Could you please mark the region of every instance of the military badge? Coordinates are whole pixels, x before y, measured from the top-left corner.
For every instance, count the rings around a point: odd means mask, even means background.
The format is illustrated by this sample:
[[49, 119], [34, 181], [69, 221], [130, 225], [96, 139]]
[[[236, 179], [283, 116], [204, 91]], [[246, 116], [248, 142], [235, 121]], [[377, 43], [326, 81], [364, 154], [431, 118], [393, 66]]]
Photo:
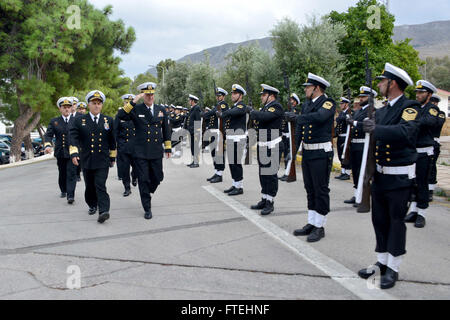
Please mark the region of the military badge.
[[434, 109], [432, 108], [431, 107], [429, 111], [431, 115], [436, 117], [437, 115], [438, 117], [438, 112]]
[[267, 110], [270, 112], [275, 112], [275, 108], [273, 107], [272, 107]]
[[328, 101], [323, 104], [323, 108], [328, 109], [326, 110], [330, 110], [333, 106], [333, 104], [329, 101]]
[[109, 124], [108, 122], [105, 122], [104, 125], [105, 130], [109, 130], [110, 129]]
[[402, 119], [406, 121], [410, 121], [415, 120], [418, 114], [418, 113], [415, 109], [411, 108], [407, 108], [403, 111], [402, 118]]

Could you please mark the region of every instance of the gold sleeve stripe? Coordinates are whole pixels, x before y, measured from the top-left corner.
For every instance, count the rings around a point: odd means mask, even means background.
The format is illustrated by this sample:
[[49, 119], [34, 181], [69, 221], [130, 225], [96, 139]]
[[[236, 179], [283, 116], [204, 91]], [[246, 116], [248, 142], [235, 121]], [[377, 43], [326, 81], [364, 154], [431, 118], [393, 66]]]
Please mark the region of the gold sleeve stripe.
[[117, 150], [111, 150], [109, 156], [112, 158], [116, 158], [117, 156]]
[[129, 101], [127, 104], [123, 109], [126, 113], [130, 113], [133, 108], [134, 108]]
[[45, 143], [44, 147], [52, 147], [52, 144], [48, 142], [46, 143]]
[[171, 145], [171, 141], [166, 141], [164, 142], [165, 148], [166, 149], [171, 149], [172, 148]]
[[79, 152], [78, 147], [74, 146], [70, 146], [69, 149], [69, 151], [70, 155], [74, 154], [78, 154]]

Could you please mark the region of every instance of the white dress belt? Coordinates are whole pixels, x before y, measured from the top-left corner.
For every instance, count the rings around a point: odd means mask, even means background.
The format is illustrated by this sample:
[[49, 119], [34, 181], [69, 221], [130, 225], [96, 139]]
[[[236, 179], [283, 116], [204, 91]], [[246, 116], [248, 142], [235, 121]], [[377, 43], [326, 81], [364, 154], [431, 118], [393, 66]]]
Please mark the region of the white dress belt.
[[220, 133], [220, 130], [218, 129], [208, 129], [211, 133], [215, 133], [216, 134]]
[[285, 132], [283, 133], [282, 134], [282, 135], [288, 138], [290, 138], [290, 133], [289, 132]]
[[439, 143], [440, 145], [440, 138], [435, 137], [434, 140], [435, 141]]
[[388, 167], [384, 167], [377, 164], [376, 166], [378, 172], [383, 174], [390, 175], [408, 175], [409, 179], [412, 179], [416, 177], [416, 164], [413, 164], [409, 166]]
[[339, 134], [339, 137], [347, 137], [347, 134]]
[[227, 135], [226, 138], [228, 140], [233, 140], [235, 142], [239, 142], [239, 141], [247, 138], [247, 134], [243, 135]]
[[269, 149], [273, 149], [276, 145], [282, 141], [282, 137], [280, 136], [274, 140], [266, 142], [258, 142], [258, 146], [261, 147], [268, 147]]
[[326, 143], [311, 144], [303, 143], [303, 146], [304, 150], [320, 150], [322, 149], [326, 152], [330, 152], [333, 150], [331, 142], [324, 142]]
[[353, 139], [352, 138], [351, 143], [358, 143], [356, 144], [361, 143], [365, 143], [365, 139]]
[[428, 153], [426, 154], [430, 156], [434, 155], [434, 147], [432, 146], [429, 147], [419, 148], [416, 149], [418, 153]]
[[172, 131], [177, 132], [181, 130], [183, 128], [181, 127], [177, 128], [172, 128]]

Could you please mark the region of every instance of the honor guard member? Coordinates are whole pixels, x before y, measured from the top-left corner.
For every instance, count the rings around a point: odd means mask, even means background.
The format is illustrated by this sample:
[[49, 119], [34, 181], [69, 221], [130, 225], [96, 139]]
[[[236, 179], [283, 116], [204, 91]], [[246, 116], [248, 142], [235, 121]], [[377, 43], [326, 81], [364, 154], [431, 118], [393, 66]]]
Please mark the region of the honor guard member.
[[102, 108], [106, 98], [102, 91], [94, 90], [87, 94], [86, 99], [90, 113], [75, 118], [74, 122], [70, 129], [70, 154], [74, 165], [78, 166], [80, 159], [83, 165], [83, 172], [85, 184], [85, 200], [89, 208], [89, 214], [92, 215], [96, 213], [98, 207], [99, 213], [98, 222], [102, 223], [109, 219], [110, 202], [110, 198], [107, 192], [106, 183], [110, 167], [113, 167], [117, 153], [116, 148], [116, 143], [113, 131], [114, 119], [101, 113]]
[[247, 121], [246, 116], [247, 112], [247, 108], [243, 102], [243, 97], [247, 94], [243, 87], [238, 84], [233, 84], [231, 91], [231, 98], [233, 106], [224, 112], [218, 111], [216, 113], [217, 117], [222, 118], [224, 123], [224, 127], [226, 139], [226, 151], [230, 170], [232, 179], [232, 186], [223, 192], [230, 196], [234, 196], [243, 194], [243, 163], [245, 159], [245, 148], [247, 140]]
[[341, 111], [336, 119], [336, 124], [335, 133], [337, 136], [337, 148], [339, 160], [341, 163], [341, 175], [334, 178], [341, 180], [350, 180], [351, 166], [350, 161], [348, 164], [344, 164], [344, 160], [342, 159], [346, 137], [347, 137], [347, 124], [346, 120], [348, 114], [351, 118], [353, 114], [351, 108], [350, 110], [350, 105], [351, 101], [345, 97], [341, 97], [340, 102], [340, 107]]
[[406, 216], [405, 221], [409, 223], [415, 223], [415, 227], [422, 228], [425, 226], [426, 222], [425, 218], [426, 210], [429, 206], [429, 176], [432, 160], [434, 153], [434, 142], [433, 131], [439, 124], [439, 108], [430, 102], [431, 96], [437, 92], [436, 87], [431, 83], [425, 80], [419, 80], [416, 84], [416, 99], [421, 105], [417, 119], [420, 125], [416, 148], [418, 154], [418, 158], [416, 162], [416, 186], [413, 192], [413, 200], [410, 206], [410, 213]]
[[185, 117], [182, 112], [183, 108], [180, 106], [175, 106], [174, 116], [169, 118], [170, 123], [172, 131], [172, 148], [176, 148], [176, 150], [174, 154], [174, 157], [180, 157], [181, 155], [181, 145], [178, 144], [180, 144], [182, 140], [182, 136], [178, 136], [177, 140], [174, 140], [175, 136], [174, 133], [176, 133], [183, 129], [183, 124], [185, 120]]
[[71, 114], [73, 117], [77, 117], [78, 116], [77, 109], [77, 104], [79, 103], [79, 99], [75, 97], [70, 97], [71, 101], [72, 101], [72, 105]]
[[[288, 179], [292, 158], [290, 148], [290, 142], [291, 138], [288, 124], [288, 120], [283, 117], [281, 126], [282, 136], [282, 142], [280, 145], [280, 160], [283, 155], [285, 164], [285, 172], [283, 176], [279, 178], [281, 182], [282, 181], [286, 182]], [[287, 111], [292, 112], [297, 112], [296, 107], [300, 104], [300, 100], [296, 94], [292, 93], [289, 99], [290, 110]]]
[[[228, 92], [222, 88], [218, 87], [216, 93], [216, 98], [217, 102], [216, 106], [204, 115], [204, 119], [208, 119], [208, 128], [214, 135], [211, 137], [210, 144], [214, 145], [215, 141], [215, 148], [211, 150], [211, 153], [213, 160], [215, 172], [213, 176], [207, 179], [210, 183], [219, 183], [223, 181], [223, 173], [225, 169], [225, 165], [224, 140], [225, 136], [221, 134], [219, 123], [219, 119], [216, 114], [217, 111], [224, 112], [228, 110], [228, 105], [225, 101], [225, 98], [228, 94]], [[222, 150], [222, 154], [218, 154], [219, 146], [218, 142], [221, 143], [220, 149]]]
[[284, 114], [283, 108], [277, 100], [279, 90], [271, 86], [265, 84], [261, 84], [262, 90], [260, 93], [261, 97], [261, 101], [264, 106], [260, 111], [250, 111], [250, 119], [257, 122], [256, 128], [258, 141], [257, 150], [259, 169], [259, 177], [261, 188], [262, 199], [258, 204], [251, 207], [254, 210], [262, 210], [260, 215], [268, 215], [274, 211], [274, 198], [276, 197], [278, 189], [278, 182], [277, 173], [279, 169], [280, 161], [280, 155], [279, 146], [282, 141], [282, 136], [280, 132], [281, 125]]
[[297, 117], [296, 144], [298, 149], [300, 142], [303, 150], [302, 167], [305, 188], [307, 193], [308, 211], [308, 223], [301, 229], [293, 231], [295, 236], [308, 236], [307, 242], [316, 242], [325, 236], [325, 232], [324, 227], [326, 222], [326, 218], [330, 210], [329, 181], [333, 160], [332, 131], [334, 124], [334, 118], [336, 106], [333, 100], [325, 96], [325, 91], [330, 85], [328, 81], [321, 77], [309, 72], [307, 82], [303, 84], [305, 88], [306, 99], [311, 100], [303, 106], [302, 114]]
[[[429, 181], [429, 201], [432, 202], [433, 200], [433, 195], [437, 182], [437, 160], [440, 154], [440, 138], [442, 130], [446, 120], [445, 112], [439, 110], [439, 121], [438, 125], [433, 128], [434, 148], [434, 154], [432, 158], [431, 168], [430, 172]], [[433, 94], [432, 99], [431, 97], [430, 102], [437, 106], [441, 100], [441, 99], [437, 94]]]
[[[371, 187], [372, 201], [372, 220], [376, 237], [377, 266], [381, 273], [380, 285], [381, 289], [387, 289], [393, 287], [398, 278], [399, 267], [403, 256], [406, 252], [406, 226], [404, 220], [407, 212], [415, 175], [415, 163], [417, 158], [416, 143], [419, 127], [417, 119], [420, 106], [418, 102], [405, 99], [404, 92], [408, 85], [413, 85], [413, 81], [404, 70], [387, 63], [383, 72], [377, 79], [381, 79], [378, 85], [381, 95], [388, 97], [388, 105], [376, 110], [375, 119], [365, 119], [363, 126], [364, 131], [372, 134], [376, 148], [375, 152], [376, 168]], [[375, 274], [373, 266], [367, 269], [363, 269], [358, 272], [359, 277], [366, 279]]]
[[82, 115], [86, 114], [87, 108], [87, 106], [85, 102], [78, 102], [77, 105], [77, 113]]
[[368, 117], [369, 98], [372, 90], [373, 96], [377, 97], [377, 92], [369, 87], [364, 86], [360, 88], [359, 101], [361, 108], [354, 113], [353, 117], [346, 118], [346, 123], [352, 126], [350, 143], [350, 155], [354, 186], [354, 196], [349, 200], [345, 200], [344, 203], [349, 204], [353, 204], [354, 207], [358, 207], [359, 204], [356, 203], [356, 192], [358, 185], [363, 154], [365, 138], [365, 134], [363, 130], [363, 120]]
[[[137, 172], [140, 196], [142, 205], [145, 212], [145, 219], [152, 219], [151, 204], [151, 194], [155, 193], [157, 188], [164, 179], [162, 159], [165, 152], [169, 159], [171, 152], [171, 135], [168, 117], [162, 106], [154, 104], [154, 95], [157, 84], [150, 82], [138, 85], [138, 89], [141, 93], [137, 96], [118, 112], [118, 118], [127, 121], [131, 120], [134, 123], [136, 135], [134, 143], [134, 155], [135, 168]], [[145, 103], [137, 104], [142, 97]]]
[[45, 145], [45, 153], [49, 153], [53, 152], [52, 143], [53, 138], [55, 138], [55, 145], [54, 156], [56, 156], [59, 175], [58, 176], [58, 182], [61, 193], [60, 198], [67, 198], [68, 203], [72, 204], [74, 200], [76, 185], [76, 167], [72, 164], [69, 152], [69, 129], [75, 119], [70, 116], [72, 107], [72, 100], [68, 97], [62, 97], [57, 102], [57, 106], [61, 112], [61, 116], [51, 119], [44, 137]]
[[186, 125], [190, 135], [190, 144], [192, 159], [192, 163], [187, 166], [193, 168], [199, 168], [199, 154], [195, 152], [199, 150], [194, 146], [200, 147], [200, 141], [199, 143], [200, 133], [202, 128], [200, 127], [196, 128], [195, 122], [198, 122], [197, 126], [199, 126], [201, 121], [201, 110], [198, 104], [199, 98], [189, 93], [189, 103], [191, 108], [187, 117]]
[[[137, 175], [135, 167], [133, 155], [134, 151], [134, 142], [136, 134], [133, 121], [120, 120], [117, 113], [114, 122], [114, 132], [117, 145], [117, 160], [118, 174], [122, 181], [125, 190], [122, 196], [126, 197], [131, 194], [131, 184], [136, 187], [137, 183]], [[126, 94], [121, 97], [124, 103], [124, 107], [135, 98], [135, 95], [130, 94]], [[130, 180], [130, 170], [131, 168], [131, 178]]]

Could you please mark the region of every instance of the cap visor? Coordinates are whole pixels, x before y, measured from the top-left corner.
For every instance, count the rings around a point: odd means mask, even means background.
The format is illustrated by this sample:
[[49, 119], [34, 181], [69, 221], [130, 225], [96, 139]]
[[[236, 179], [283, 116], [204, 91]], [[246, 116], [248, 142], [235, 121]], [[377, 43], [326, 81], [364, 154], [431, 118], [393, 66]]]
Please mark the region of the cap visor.
[[147, 94], [154, 94], [155, 92], [155, 90], [143, 90], [140, 92]]

